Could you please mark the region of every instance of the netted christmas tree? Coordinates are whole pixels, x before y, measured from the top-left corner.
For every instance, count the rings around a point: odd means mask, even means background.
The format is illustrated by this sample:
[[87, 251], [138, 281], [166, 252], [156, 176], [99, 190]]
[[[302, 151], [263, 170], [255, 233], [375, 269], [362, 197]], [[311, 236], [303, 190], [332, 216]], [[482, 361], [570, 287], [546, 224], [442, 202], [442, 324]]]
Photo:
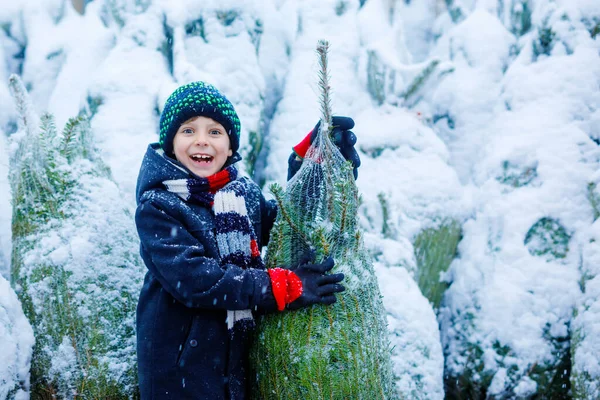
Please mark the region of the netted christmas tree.
[[136, 396], [136, 372], [134, 320], [137, 297], [143, 276], [132, 215], [124, 205], [120, 192], [94, 146], [87, 120], [83, 115], [69, 120], [62, 133], [57, 132], [52, 115], [47, 114], [39, 118], [34, 114], [24, 85], [14, 74], [9, 83], [20, 115], [19, 130], [13, 137], [13, 151], [10, 162], [10, 181], [13, 194], [13, 214], [12, 221], [13, 243], [11, 279], [34, 331], [36, 340], [31, 367], [32, 398], [82, 398], [109, 399], [132, 398]]
[[319, 84], [322, 89], [322, 116], [320, 128], [297, 174], [289, 181], [286, 190], [276, 184], [270, 187], [278, 203], [278, 216], [272, 232], [267, 254], [267, 267], [296, 266], [307, 253], [313, 253], [319, 262], [331, 255], [335, 261], [334, 272], [344, 272], [346, 291], [337, 295], [337, 302], [331, 306], [319, 305], [296, 311], [269, 315], [259, 321], [251, 356], [253, 388], [253, 397], [258, 399], [385, 399], [395, 397], [384, 309], [373, 266], [362, 241], [361, 233], [357, 228], [357, 212], [359, 198], [350, 162], [346, 162], [330, 138], [331, 124], [330, 89], [327, 68], [327, 42], [320, 42], [318, 47], [319, 59], [321, 67]]

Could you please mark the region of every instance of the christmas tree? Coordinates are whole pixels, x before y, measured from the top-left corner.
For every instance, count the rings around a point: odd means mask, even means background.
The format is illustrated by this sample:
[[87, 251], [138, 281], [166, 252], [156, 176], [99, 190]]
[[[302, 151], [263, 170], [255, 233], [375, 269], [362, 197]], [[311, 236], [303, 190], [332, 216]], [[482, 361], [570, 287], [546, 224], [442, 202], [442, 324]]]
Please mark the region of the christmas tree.
[[53, 116], [48, 113], [39, 118], [33, 113], [24, 84], [14, 74], [10, 79], [10, 87], [20, 115], [19, 132], [14, 135], [16, 149], [10, 160], [10, 178], [13, 195], [13, 245], [11, 279], [36, 337], [31, 367], [32, 398], [132, 398], [136, 392], [136, 374], [134, 321], [135, 307], [143, 273], [137, 252], [137, 242], [131, 213], [123, 207], [120, 192], [94, 146], [85, 115], [70, 119], [60, 135], [56, 129]]
[[346, 162], [330, 138], [331, 123], [330, 91], [327, 67], [327, 42], [320, 42], [318, 48], [319, 57], [322, 116], [320, 127], [298, 173], [289, 181], [286, 190], [276, 184], [270, 187], [279, 205], [278, 217], [272, 231], [267, 256], [267, 267], [296, 266], [306, 254], [314, 254], [318, 262], [331, 255], [335, 260], [334, 272], [344, 272], [346, 291], [337, 296], [337, 302], [332, 306], [314, 306], [302, 310], [266, 316], [259, 322], [251, 355], [253, 372], [253, 396], [262, 399], [387, 399], [393, 397], [394, 388], [384, 310], [375, 274], [357, 226], [357, 212], [359, 198], [350, 163]]

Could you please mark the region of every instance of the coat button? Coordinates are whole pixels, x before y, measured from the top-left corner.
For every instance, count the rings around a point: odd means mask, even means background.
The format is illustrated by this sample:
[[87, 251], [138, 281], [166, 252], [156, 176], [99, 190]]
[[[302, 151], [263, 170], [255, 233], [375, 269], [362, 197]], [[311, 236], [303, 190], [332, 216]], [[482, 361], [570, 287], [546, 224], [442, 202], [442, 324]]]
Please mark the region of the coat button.
[[192, 339], [189, 343], [191, 347], [196, 347], [198, 344], [197, 340]]

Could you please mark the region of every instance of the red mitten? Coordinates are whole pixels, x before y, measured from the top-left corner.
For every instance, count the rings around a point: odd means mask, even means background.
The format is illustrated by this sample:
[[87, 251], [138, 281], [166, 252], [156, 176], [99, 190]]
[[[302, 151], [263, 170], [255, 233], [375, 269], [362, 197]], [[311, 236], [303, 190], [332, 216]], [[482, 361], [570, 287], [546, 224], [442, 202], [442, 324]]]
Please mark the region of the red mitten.
[[278, 310], [283, 311], [286, 305], [292, 302], [301, 296], [303, 289], [301, 280], [293, 271], [281, 268], [273, 268], [268, 270], [271, 281], [273, 294], [276, 301]]
[[331, 274], [326, 273], [333, 269], [334, 263], [333, 258], [329, 258], [323, 262], [315, 264], [309, 263], [302, 263], [293, 271], [281, 268], [274, 268], [268, 270], [272, 285], [272, 289], [279, 311], [283, 311], [286, 307], [293, 310], [309, 306], [313, 304], [332, 304], [336, 301], [335, 294], [344, 291], [345, 288], [340, 283], [344, 277], [343, 273]]

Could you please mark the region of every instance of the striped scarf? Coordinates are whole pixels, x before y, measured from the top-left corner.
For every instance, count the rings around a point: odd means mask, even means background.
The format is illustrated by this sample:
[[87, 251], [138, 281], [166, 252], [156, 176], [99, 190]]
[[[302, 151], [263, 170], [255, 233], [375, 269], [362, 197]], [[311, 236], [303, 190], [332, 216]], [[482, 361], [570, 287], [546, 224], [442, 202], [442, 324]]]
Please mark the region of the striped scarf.
[[212, 207], [214, 200], [215, 193], [230, 182], [236, 180], [238, 174], [235, 167], [230, 166], [206, 178], [192, 177], [186, 179], [166, 180], [162, 182], [168, 191], [175, 193], [185, 201], [189, 201], [195, 203], [208, 207]]
[[[237, 180], [237, 171], [232, 165], [208, 178], [192, 178], [162, 181], [169, 192], [175, 193], [184, 200], [203, 205], [212, 208], [215, 220], [216, 239], [219, 251], [220, 265], [233, 264], [242, 268], [257, 268], [264, 269], [264, 265], [260, 255], [254, 230], [246, 207], [247, 185], [244, 180]], [[230, 330], [235, 326], [239, 328], [251, 328], [255, 325], [251, 311], [252, 310], [227, 310], [227, 325]]]

